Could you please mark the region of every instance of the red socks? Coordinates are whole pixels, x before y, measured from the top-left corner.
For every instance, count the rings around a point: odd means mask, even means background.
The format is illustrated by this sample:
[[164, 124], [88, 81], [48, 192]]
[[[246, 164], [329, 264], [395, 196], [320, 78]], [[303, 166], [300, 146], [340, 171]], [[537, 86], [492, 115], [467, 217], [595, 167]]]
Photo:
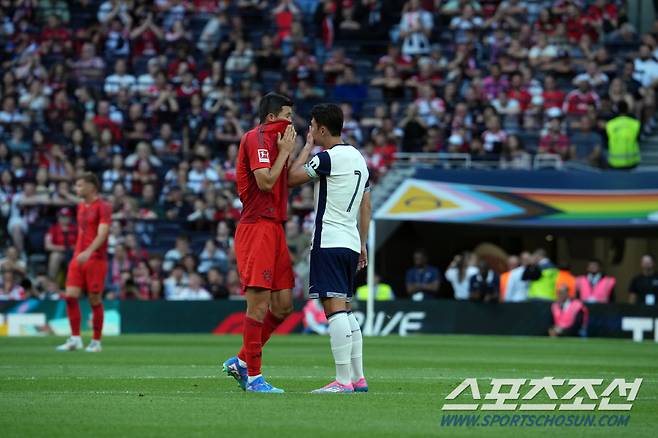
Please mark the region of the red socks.
[[93, 340], [101, 341], [104, 318], [104, 307], [102, 302], [95, 306], [91, 306], [93, 318], [92, 320], [93, 332]]
[[[272, 334], [276, 329], [284, 320], [277, 318], [269, 309], [262, 323], [261, 336], [261, 349], [267, 342], [270, 338]], [[247, 362], [246, 357], [245, 342], [243, 342], [243, 346], [237, 356], [241, 360]], [[245, 334], [246, 332], [246, 320], [251, 318], [245, 317]]]
[[66, 297], [65, 300], [67, 309], [67, 313], [70, 324], [71, 332], [71, 336], [80, 336], [81, 314], [80, 309], [79, 302], [77, 298], [70, 297]]
[[247, 364], [249, 376], [256, 376], [261, 374], [262, 352], [262, 343], [261, 339], [262, 335], [263, 323], [257, 321], [248, 317], [245, 318], [243, 337], [243, 357]]

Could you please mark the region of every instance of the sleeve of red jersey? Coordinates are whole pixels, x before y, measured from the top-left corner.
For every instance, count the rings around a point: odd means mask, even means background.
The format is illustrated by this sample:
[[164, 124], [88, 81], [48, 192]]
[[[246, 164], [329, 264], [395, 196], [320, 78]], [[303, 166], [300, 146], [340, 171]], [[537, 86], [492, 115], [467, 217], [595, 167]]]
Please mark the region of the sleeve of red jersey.
[[246, 141], [248, 159], [249, 159], [250, 168], [252, 172], [261, 168], [271, 168], [272, 166], [269, 152], [270, 150], [270, 145], [267, 138], [262, 132], [258, 131], [257, 133]]
[[110, 203], [106, 202], [102, 202], [101, 204], [100, 219], [99, 224], [105, 224], [110, 225], [112, 221], [112, 207]]

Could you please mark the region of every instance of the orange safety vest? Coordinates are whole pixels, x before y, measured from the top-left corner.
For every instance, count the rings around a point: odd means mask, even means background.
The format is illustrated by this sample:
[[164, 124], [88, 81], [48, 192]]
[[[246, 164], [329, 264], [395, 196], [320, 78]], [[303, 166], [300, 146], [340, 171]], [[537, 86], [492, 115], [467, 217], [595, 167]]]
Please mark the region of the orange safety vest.
[[[567, 329], [575, 323], [577, 315], [581, 310], [586, 309], [582, 302], [579, 300], [571, 300], [567, 308], [563, 310], [561, 304], [557, 302], [552, 303], [551, 310], [553, 315], [554, 325], [564, 329]], [[584, 314], [583, 320], [584, 326], [586, 320]]]
[[507, 271], [500, 275], [499, 286], [499, 299], [500, 303], [505, 301], [506, 289], [511, 271]]
[[576, 279], [569, 271], [565, 270], [560, 270], [557, 277], [556, 284], [556, 296], [558, 296], [559, 289], [562, 285], [566, 285], [568, 288], [569, 297], [573, 299], [576, 295]]
[[609, 303], [611, 294], [616, 282], [615, 278], [606, 276], [601, 279], [593, 288], [588, 280], [587, 276], [580, 276], [576, 278], [576, 283], [580, 299], [587, 302]]

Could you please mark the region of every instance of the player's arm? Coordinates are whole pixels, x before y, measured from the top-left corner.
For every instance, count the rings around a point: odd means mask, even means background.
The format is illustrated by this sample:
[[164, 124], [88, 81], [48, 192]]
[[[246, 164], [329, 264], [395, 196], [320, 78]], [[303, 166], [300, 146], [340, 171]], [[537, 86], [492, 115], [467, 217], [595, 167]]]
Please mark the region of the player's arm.
[[307, 171], [306, 167], [309, 157], [314, 145], [313, 139], [311, 133], [310, 126], [309, 129], [305, 145], [302, 149], [295, 161], [289, 166], [288, 177], [288, 187], [295, 187], [306, 183], [313, 179], [312, 175]]
[[90, 258], [92, 254], [102, 246], [109, 236], [109, 231], [112, 213], [110, 205], [105, 205], [101, 207], [101, 219], [98, 227], [96, 236], [89, 246], [78, 255], [77, 260], [80, 263], [84, 263]]
[[253, 171], [258, 187], [261, 191], [270, 192], [274, 186], [287, 162], [289, 155], [294, 147], [297, 134], [292, 125], [289, 125], [286, 129], [283, 135], [279, 134], [277, 136], [277, 144], [279, 149], [279, 153], [274, 163], [271, 167], [264, 167], [256, 169]]
[[109, 234], [109, 224], [105, 223], [101, 223], [98, 227], [97, 234], [96, 238], [92, 242], [82, 253], [80, 253], [77, 259], [79, 263], [85, 263], [90, 258], [93, 253], [101, 247], [106, 240]]
[[367, 243], [369, 228], [371, 217], [371, 203], [370, 188], [367, 182], [366, 191], [364, 192], [359, 211], [359, 231], [361, 243], [361, 253], [359, 258], [358, 269], [360, 270], [366, 268], [368, 263], [367, 248]]

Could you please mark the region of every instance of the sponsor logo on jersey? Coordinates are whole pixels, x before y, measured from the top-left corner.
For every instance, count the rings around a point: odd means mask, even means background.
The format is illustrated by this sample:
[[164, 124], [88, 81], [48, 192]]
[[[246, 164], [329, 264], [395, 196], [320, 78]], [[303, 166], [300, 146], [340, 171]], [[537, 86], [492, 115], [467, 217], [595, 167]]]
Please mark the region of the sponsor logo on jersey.
[[266, 149], [259, 149], [257, 150], [258, 154], [258, 158], [260, 163], [270, 163], [269, 155], [269, 151]]

